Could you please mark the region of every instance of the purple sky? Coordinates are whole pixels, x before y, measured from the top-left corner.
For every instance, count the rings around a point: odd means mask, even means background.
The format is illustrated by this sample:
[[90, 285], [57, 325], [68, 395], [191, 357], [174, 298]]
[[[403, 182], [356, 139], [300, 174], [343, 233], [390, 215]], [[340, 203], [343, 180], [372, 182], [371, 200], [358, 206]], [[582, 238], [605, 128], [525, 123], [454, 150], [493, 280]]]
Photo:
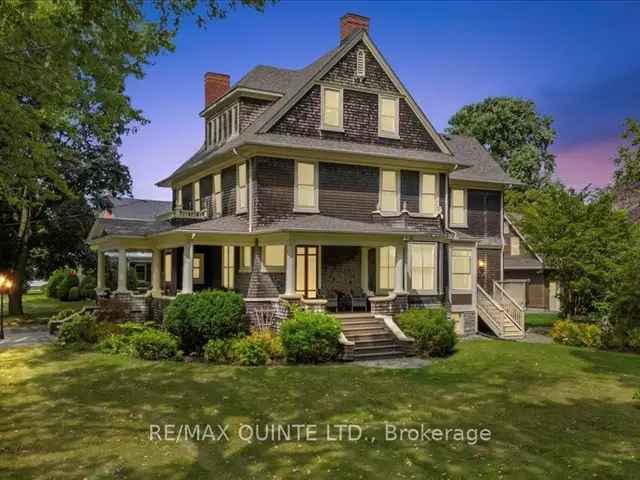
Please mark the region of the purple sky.
[[124, 140], [121, 152], [134, 177], [134, 196], [142, 198], [170, 199], [170, 191], [153, 186], [185, 161], [203, 142], [203, 124], [197, 113], [203, 108], [203, 77], [205, 70], [230, 74], [232, 84], [258, 63], [300, 69], [336, 45], [339, 39], [339, 17], [350, 11], [371, 17], [370, 35], [430, 119], [441, 132], [449, 119], [462, 106], [492, 96], [518, 96], [533, 99], [541, 113], [552, 115], [558, 136], [552, 150], [557, 156], [557, 176], [570, 186], [602, 185], [610, 181], [615, 153], [626, 116], [640, 117], [640, 3], [554, 2], [525, 3], [329, 2], [282, 1], [261, 14], [242, 8], [224, 20], [211, 22], [205, 31], [188, 21], [177, 38], [177, 51], [156, 58], [143, 81], [131, 80], [126, 91], [151, 122]]

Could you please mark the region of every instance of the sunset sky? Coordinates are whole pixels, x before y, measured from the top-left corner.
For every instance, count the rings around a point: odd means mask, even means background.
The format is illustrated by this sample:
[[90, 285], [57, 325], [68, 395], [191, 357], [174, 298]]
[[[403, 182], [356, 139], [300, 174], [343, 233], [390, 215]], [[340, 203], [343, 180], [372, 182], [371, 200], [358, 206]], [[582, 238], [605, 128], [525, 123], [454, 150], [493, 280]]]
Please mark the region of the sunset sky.
[[153, 186], [193, 154], [203, 141], [203, 123], [197, 114], [203, 107], [203, 74], [208, 71], [230, 74], [232, 85], [258, 63], [287, 68], [302, 68], [336, 45], [339, 40], [339, 18], [348, 11], [371, 17], [371, 37], [432, 122], [442, 132], [450, 118], [462, 106], [492, 96], [518, 96], [534, 100], [540, 113], [553, 116], [557, 138], [552, 150], [557, 156], [557, 176], [566, 184], [580, 188], [588, 184], [603, 185], [609, 181], [625, 117], [640, 117], [640, 3], [636, 2], [453, 3], [401, 2], [327, 2], [283, 1], [261, 14], [244, 8], [230, 14], [228, 18], [210, 23], [207, 29], [199, 29], [188, 20], [177, 39], [177, 51], [157, 57], [143, 80], [130, 80], [127, 90], [135, 107], [140, 108], [151, 123], [125, 138], [121, 151], [124, 163], [130, 167], [134, 182], [133, 195], [141, 198], [170, 199], [170, 191]]

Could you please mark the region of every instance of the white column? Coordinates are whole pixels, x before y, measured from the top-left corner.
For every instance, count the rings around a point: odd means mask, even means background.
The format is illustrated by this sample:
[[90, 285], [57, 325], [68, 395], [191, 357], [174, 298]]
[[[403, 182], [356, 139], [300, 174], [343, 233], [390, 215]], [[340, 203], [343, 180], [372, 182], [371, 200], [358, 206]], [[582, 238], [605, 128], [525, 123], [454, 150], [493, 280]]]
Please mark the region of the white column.
[[287, 254], [286, 273], [286, 282], [285, 295], [290, 296], [295, 295], [295, 286], [296, 268], [295, 261], [296, 257], [295, 252], [296, 248], [293, 242], [288, 242], [286, 249]]
[[368, 258], [369, 248], [365, 247], [361, 247], [361, 288], [365, 293], [369, 290], [368, 273]]
[[190, 242], [184, 245], [183, 252], [183, 267], [182, 284], [182, 288], [181, 293], [186, 294], [193, 293], [193, 267], [192, 263], [193, 255], [193, 244]]
[[117, 288], [116, 292], [121, 293], [128, 293], [127, 284], [127, 279], [128, 269], [126, 251], [125, 247], [118, 250], [118, 275]]
[[395, 275], [395, 279], [394, 292], [399, 293], [404, 292], [404, 244], [399, 244], [395, 246], [396, 250], [396, 256]]
[[105, 252], [101, 250], [98, 250], [97, 255], [97, 286], [96, 291], [101, 294], [105, 289]]
[[152, 254], [152, 293], [151, 291], [153, 297], [161, 297], [161, 269], [162, 253], [160, 249], [153, 249]]

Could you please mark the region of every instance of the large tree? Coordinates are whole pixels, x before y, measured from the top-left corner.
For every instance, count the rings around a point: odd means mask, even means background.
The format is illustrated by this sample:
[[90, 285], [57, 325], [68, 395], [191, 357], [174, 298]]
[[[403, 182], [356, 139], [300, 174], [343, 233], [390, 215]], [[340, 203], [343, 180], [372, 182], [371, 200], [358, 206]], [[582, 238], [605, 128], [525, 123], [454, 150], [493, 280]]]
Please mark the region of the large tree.
[[[130, 191], [131, 179], [127, 168], [121, 164], [117, 150], [121, 137], [147, 121], [125, 93], [125, 82], [128, 77], [142, 78], [146, 67], [156, 54], [174, 49], [173, 40], [182, 19], [188, 15], [194, 16], [198, 24], [223, 16], [238, 3], [262, 10], [266, 0], [201, 0], [99, 0], [61, 0], [55, 1], [7, 0], [0, 3], [0, 205], [0, 269], [11, 269], [18, 286], [11, 298], [10, 312], [22, 314], [21, 296], [30, 263], [40, 257], [31, 254], [51, 247], [57, 240], [52, 236], [61, 219], [68, 223], [74, 218], [87, 220], [88, 207], [94, 207], [102, 196], [124, 194]], [[78, 252], [78, 241], [68, 242], [68, 253]], [[46, 263], [50, 269], [55, 263], [50, 257]]]
[[616, 168], [614, 175], [614, 187], [620, 187], [639, 184], [640, 180], [640, 122], [632, 118], [628, 118], [625, 125], [625, 129], [622, 135], [623, 143], [618, 149], [617, 155], [614, 161]]
[[555, 138], [555, 131], [552, 126], [552, 117], [538, 114], [533, 101], [512, 97], [489, 97], [482, 102], [466, 105], [450, 118], [446, 132], [453, 134], [459, 134], [472, 136], [485, 146], [497, 162], [514, 178], [529, 186], [539, 187], [549, 181], [555, 169], [555, 156], [548, 150]]

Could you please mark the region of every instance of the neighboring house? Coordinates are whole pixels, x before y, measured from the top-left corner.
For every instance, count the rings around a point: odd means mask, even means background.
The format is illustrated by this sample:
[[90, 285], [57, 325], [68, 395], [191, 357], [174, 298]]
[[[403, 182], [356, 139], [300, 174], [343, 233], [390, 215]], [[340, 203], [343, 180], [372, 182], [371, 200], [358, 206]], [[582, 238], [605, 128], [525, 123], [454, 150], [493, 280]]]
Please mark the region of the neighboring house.
[[[449, 308], [461, 334], [478, 332], [478, 315], [498, 336], [513, 337], [523, 335], [524, 314], [496, 282], [502, 280], [503, 218], [503, 189], [515, 183], [473, 137], [439, 135], [370, 38], [367, 18], [352, 14], [342, 16], [338, 46], [302, 70], [291, 70], [267, 66], [257, 66], [230, 88], [230, 76], [211, 72], [205, 75], [205, 103], [202, 112], [204, 139], [200, 149], [172, 174], [157, 184], [173, 190], [172, 211], [147, 221], [112, 218], [98, 218], [88, 240], [102, 252], [118, 249], [121, 266], [126, 264], [126, 249], [153, 251], [152, 296], [157, 297], [206, 288], [234, 288], [246, 297], [249, 315], [271, 309], [281, 316], [283, 303], [297, 303], [316, 310], [370, 308], [372, 313], [361, 322], [381, 322], [371, 314], [390, 316], [411, 306], [424, 307], [443, 305]], [[118, 293], [126, 294], [126, 278], [120, 275]], [[348, 338], [358, 338], [349, 328], [344, 328]]]
[[503, 285], [513, 298], [530, 310], [556, 311], [560, 310], [558, 283], [550, 278], [550, 271], [545, 265], [543, 258], [531, 249], [525, 238], [514, 224], [509, 216], [505, 215], [504, 222], [504, 238], [505, 242], [504, 255], [504, 278]]

